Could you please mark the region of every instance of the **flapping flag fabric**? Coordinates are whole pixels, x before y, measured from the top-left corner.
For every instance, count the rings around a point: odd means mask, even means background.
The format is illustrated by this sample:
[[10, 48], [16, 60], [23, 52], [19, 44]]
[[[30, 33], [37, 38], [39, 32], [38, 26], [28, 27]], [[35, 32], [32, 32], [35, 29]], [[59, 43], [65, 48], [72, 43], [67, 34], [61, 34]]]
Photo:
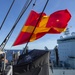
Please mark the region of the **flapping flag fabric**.
[[67, 9], [66, 10], [62, 10], [55, 12], [50, 15], [49, 20], [46, 26], [51, 28], [48, 33], [53, 33], [51, 34], [60, 33], [66, 30], [67, 24], [69, 21], [71, 17], [71, 16]]
[[[25, 43], [29, 41], [30, 42], [38, 39], [45, 35], [46, 33], [50, 34], [53, 33], [51, 34], [56, 34], [60, 33], [64, 31], [67, 25], [67, 24], [71, 17], [70, 12], [69, 14], [68, 10], [63, 10], [57, 11], [53, 13], [49, 16], [48, 16], [44, 13], [43, 13], [41, 18], [39, 22], [38, 21], [38, 20], [40, 16], [41, 13], [38, 13], [32, 10], [28, 18], [21, 31], [19, 35], [13, 45], [13, 46]], [[32, 35], [31, 39], [30, 37], [31, 35], [32, 34]], [[34, 27], [36, 26], [36, 28]], [[35, 28], [35, 30], [33, 29]], [[34, 30], [34, 32], [32, 31]], [[30, 38], [30, 40], [28, 39]], [[38, 25], [37, 23], [38, 22]], [[33, 32], [33, 35], [32, 33]]]

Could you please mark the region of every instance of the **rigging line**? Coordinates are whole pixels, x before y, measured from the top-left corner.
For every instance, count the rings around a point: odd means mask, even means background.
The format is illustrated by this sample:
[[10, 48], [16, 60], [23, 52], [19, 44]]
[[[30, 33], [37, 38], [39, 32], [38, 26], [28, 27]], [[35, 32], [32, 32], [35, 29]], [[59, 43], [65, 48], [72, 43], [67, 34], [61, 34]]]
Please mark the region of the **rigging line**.
[[[31, 4], [32, 0], [27, 0], [24, 6], [17, 19], [15, 22], [15, 23], [10, 31], [4, 40], [1, 44], [0, 46], [1, 50], [3, 50], [10, 37], [14, 30], [17, 24], [23, 15], [25, 11], [26, 11], [30, 4]], [[27, 3], [28, 3], [28, 4], [27, 5]]]
[[41, 14], [40, 15], [40, 16], [33, 30], [33, 31], [30, 36], [27, 43], [26, 44], [26, 45], [22, 53], [23, 55], [25, 51], [31, 38], [33, 34], [33, 33], [35, 30], [37, 25], [40, 20], [45, 9], [49, 1], [50, 0], [47, 0], [43, 9]]
[[0, 31], [2, 27], [10, 11], [15, 1], [16, 0], [13, 0], [13, 1], [5, 17], [0, 27]]

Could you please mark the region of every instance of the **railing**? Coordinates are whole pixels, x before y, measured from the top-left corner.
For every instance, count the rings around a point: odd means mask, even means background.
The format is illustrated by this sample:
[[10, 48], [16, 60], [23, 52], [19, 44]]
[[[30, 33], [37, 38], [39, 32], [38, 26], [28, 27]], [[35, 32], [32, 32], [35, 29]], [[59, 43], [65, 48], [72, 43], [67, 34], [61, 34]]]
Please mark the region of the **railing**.
[[11, 65], [9, 66], [10, 68], [7, 73], [7, 75], [13, 75], [13, 67]]

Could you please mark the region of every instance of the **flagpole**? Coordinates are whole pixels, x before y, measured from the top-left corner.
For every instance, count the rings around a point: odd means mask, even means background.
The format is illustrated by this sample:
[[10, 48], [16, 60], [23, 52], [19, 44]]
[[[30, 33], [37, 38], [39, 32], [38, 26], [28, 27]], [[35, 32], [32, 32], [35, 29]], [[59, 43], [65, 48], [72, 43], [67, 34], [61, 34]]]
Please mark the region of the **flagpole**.
[[24, 54], [28, 45], [29, 42], [33, 34], [33, 33], [35, 30], [40, 20], [45, 9], [49, 1], [50, 0], [47, 0], [43, 9], [37, 22], [29, 38], [28, 42], [27, 42], [23, 51], [22, 54]]
[[23, 8], [15, 22], [15, 23], [10, 31], [4, 40], [1, 44], [0, 46], [0, 50], [4, 51], [3, 50], [4, 48], [9, 39], [13, 32], [17, 24], [23, 15], [25, 11], [26, 11], [30, 4], [31, 4], [32, 0], [27, 0]]
[[2, 27], [10, 11], [15, 1], [16, 0], [13, 0], [13, 1], [5, 17], [0, 27], [0, 31]]

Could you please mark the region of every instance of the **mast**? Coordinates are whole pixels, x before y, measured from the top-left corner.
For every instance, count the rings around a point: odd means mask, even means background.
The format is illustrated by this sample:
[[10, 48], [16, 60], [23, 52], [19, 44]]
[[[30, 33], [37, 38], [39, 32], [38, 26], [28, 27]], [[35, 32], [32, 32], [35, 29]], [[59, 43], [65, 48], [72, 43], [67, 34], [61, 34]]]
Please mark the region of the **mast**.
[[0, 27], [0, 31], [2, 27], [10, 11], [15, 1], [16, 0], [13, 0], [13, 1], [5, 17]]
[[10, 31], [4, 40], [1, 44], [0, 46], [0, 50], [3, 51], [4, 48], [8, 41], [14, 30], [17, 24], [21, 18], [22, 16], [29, 6], [31, 4], [32, 0], [27, 0], [23, 8], [15, 22], [15, 23]]
[[56, 60], [56, 64], [58, 67], [59, 63], [59, 60], [58, 49], [56, 45], [54, 49], [55, 50]]
[[25, 47], [22, 53], [23, 54], [24, 54], [27, 48], [29, 41], [31, 38], [36, 28], [38, 23], [40, 20], [45, 9], [49, 1], [50, 0], [47, 0], [42, 11], [38, 20], [30, 36], [28, 42], [27, 42]]

